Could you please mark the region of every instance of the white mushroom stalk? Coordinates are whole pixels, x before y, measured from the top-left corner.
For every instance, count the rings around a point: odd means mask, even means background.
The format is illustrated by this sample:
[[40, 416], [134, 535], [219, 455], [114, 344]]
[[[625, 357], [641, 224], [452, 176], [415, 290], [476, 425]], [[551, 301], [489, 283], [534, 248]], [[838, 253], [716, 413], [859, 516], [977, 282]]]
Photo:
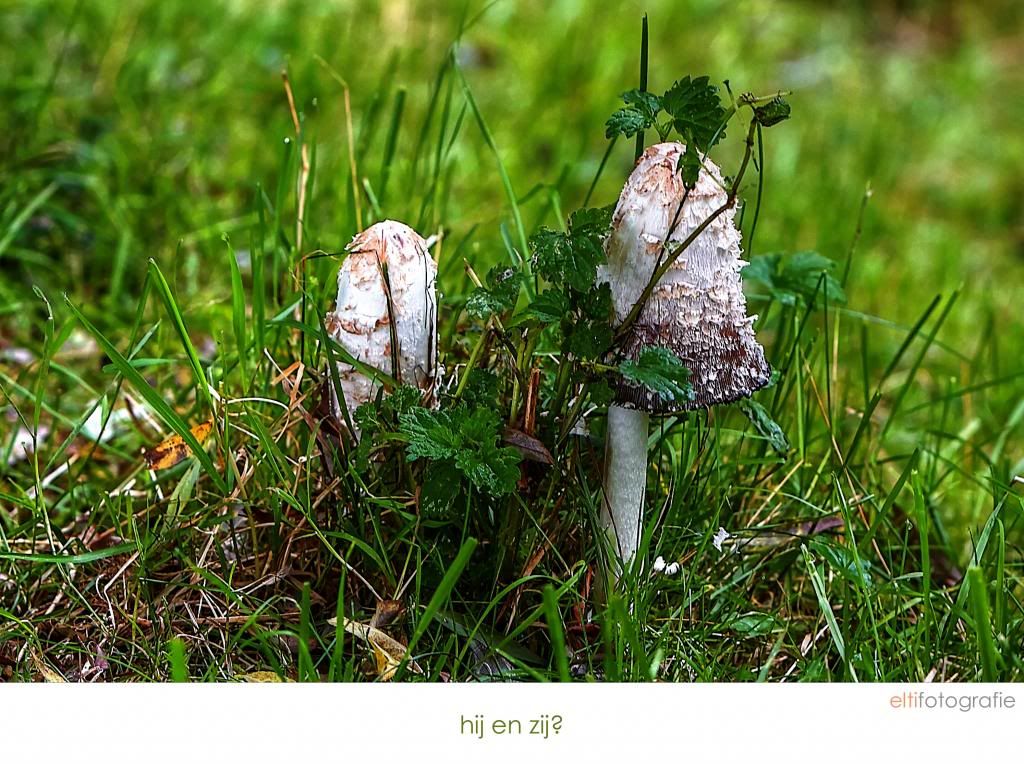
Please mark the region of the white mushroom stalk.
[[[749, 396], [767, 383], [771, 372], [751, 327], [756, 317], [747, 316], [740, 271], [746, 263], [741, 259], [740, 233], [734, 222], [734, 209], [729, 209], [714, 220], [676, 259], [655, 287], [622, 342], [623, 356], [635, 360], [646, 347], [664, 347], [676, 355], [689, 370], [694, 397], [686, 401], [666, 400], [647, 389], [623, 379], [618, 382], [615, 405], [609, 406], [602, 525], [608, 530], [623, 564], [628, 564], [636, 554], [642, 534], [642, 513], [646, 479], [649, 414], [673, 413], [730, 402]], [[718, 167], [706, 159], [696, 186], [687, 193], [677, 166], [684, 147], [677, 142], [649, 146], [637, 163], [621, 193], [612, 220], [612, 230], [606, 242], [606, 278], [611, 288], [617, 322], [624, 322], [660, 264], [728, 199]]]
[[[400, 383], [427, 389], [432, 386], [436, 364], [436, 265], [429, 253], [426, 241], [411, 228], [399, 222], [386, 220], [372, 226], [354, 237], [346, 249], [348, 254], [338, 274], [338, 291], [335, 310], [327, 316], [326, 325], [331, 336], [357, 360], [394, 378]], [[374, 397], [381, 383], [347, 363], [338, 362], [338, 371], [341, 390], [347, 409], [351, 412]], [[332, 406], [336, 417], [344, 421], [339, 402], [333, 395]]]

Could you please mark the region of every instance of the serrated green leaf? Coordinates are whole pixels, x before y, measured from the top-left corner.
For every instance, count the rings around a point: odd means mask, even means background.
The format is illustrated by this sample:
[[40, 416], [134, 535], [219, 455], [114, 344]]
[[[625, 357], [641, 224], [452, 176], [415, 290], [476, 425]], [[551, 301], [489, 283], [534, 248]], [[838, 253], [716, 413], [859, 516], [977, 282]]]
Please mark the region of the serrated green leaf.
[[633, 89], [623, 93], [621, 97], [624, 103], [636, 109], [653, 122], [659, 112], [662, 108], [662, 103], [660, 97], [646, 90]]
[[614, 391], [606, 380], [599, 379], [592, 382], [588, 387], [588, 391], [591, 402], [594, 406], [602, 407], [610, 404], [614, 398]]
[[566, 321], [563, 326], [564, 339], [563, 346], [564, 351], [582, 359], [595, 360], [603, 356], [614, 342], [614, 332], [610, 325], [607, 321], [593, 321], [581, 319], [574, 321]]
[[353, 415], [356, 424], [364, 434], [382, 431], [393, 431], [398, 423], [400, 415], [418, 406], [421, 402], [422, 394], [420, 390], [408, 385], [400, 385], [390, 394], [383, 397], [383, 390], [378, 391], [378, 397], [358, 406]]
[[763, 127], [767, 128], [775, 125], [789, 118], [791, 114], [791, 108], [787, 101], [781, 96], [777, 96], [769, 102], [754, 109], [754, 115], [757, 122]]
[[522, 280], [520, 272], [508, 266], [494, 266], [488, 273], [486, 277], [486, 286], [477, 288], [472, 292], [467, 300], [466, 309], [469, 314], [477, 318], [484, 319], [492, 315], [503, 313], [511, 309], [517, 301]]
[[751, 283], [763, 285], [774, 298], [787, 305], [793, 305], [798, 303], [809, 304], [817, 298], [825, 296], [830, 304], [846, 304], [846, 295], [839, 281], [832, 275], [835, 268], [834, 262], [816, 252], [806, 251], [785, 256], [775, 253], [755, 257], [743, 272], [744, 281]]
[[512, 307], [500, 298], [484, 288], [475, 288], [467, 299], [466, 306], [467, 313], [476, 318], [485, 319], [495, 314], [499, 314]]
[[578, 210], [570, 217], [568, 231], [563, 233], [546, 228], [541, 229], [529, 240], [537, 272], [553, 284], [566, 284], [578, 291], [587, 291], [593, 284], [596, 278], [598, 266], [604, 262], [603, 239], [610, 225], [611, 207]]
[[477, 408], [467, 415], [464, 414], [458, 417], [460, 434], [462, 445], [477, 445], [495, 442], [500, 426], [500, 419], [496, 411], [492, 408]]
[[740, 402], [740, 407], [743, 412], [752, 423], [759, 434], [767, 440], [774, 451], [781, 456], [785, 456], [790, 449], [790, 443], [782, 428], [762, 405], [756, 401], [749, 399]]
[[613, 300], [610, 285], [606, 282], [592, 287], [579, 297], [578, 302], [580, 314], [592, 320], [602, 322], [609, 322], [612, 316]]
[[711, 84], [708, 75], [691, 79], [688, 75], [674, 84], [664, 95], [661, 100], [661, 107], [673, 117], [673, 127], [684, 139], [689, 149], [689, 144], [695, 144], [697, 149], [705, 153], [716, 143], [725, 137], [725, 131], [718, 132], [725, 120], [726, 111], [721, 103], [717, 87]]
[[690, 373], [681, 360], [665, 347], [651, 347], [643, 350], [636, 361], [626, 361], [619, 366], [619, 371], [624, 378], [641, 385], [668, 401], [683, 402], [693, 399], [694, 392], [689, 382]]
[[407, 452], [411, 460], [422, 458], [438, 460], [454, 457], [461, 443], [461, 438], [447, 414], [440, 412], [432, 412], [424, 408], [415, 408], [400, 416], [401, 431], [409, 438]]
[[520, 476], [519, 463], [521, 456], [517, 449], [484, 444], [475, 449], [461, 450], [456, 457], [456, 465], [476, 487], [494, 496], [502, 496], [513, 492]]
[[555, 323], [566, 317], [570, 309], [569, 298], [564, 292], [554, 289], [548, 289], [538, 295], [525, 309], [515, 316], [509, 324], [513, 326], [528, 322], [533, 322], [543, 325]]
[[450, 515], [461, 492], [462, 478], [460, 471], [454, 462], [450, 460], [433, 462], [425, 469], [423, 482], [420, 492], [419, 501], [421, 509], [425, 515], [433, 519], [439, 519]]
[[497, 405], [499, 382], [497, 375], [491, 371], [484, 369], [476, 368], [471, 371], [462, 395], [461, 400], [468, 408], [493, 407]]
[[701, 163], [698, 149], [696, 149], [694, 143], [688, 143], [684, 151], [680, 156], [678, 161], [677, 170], [681, 175], [685, 186], [691, 189], [695, 187], [698, 181], [701, 168]]
[[768, 613], [749, 612], [745, 614], [732, 617], [726, 624], [727, 628], [741, 637], [749, 637], [762, 636], [772, 632], [778, 625], [777, 621]]
[[463, 403], [452, 410], [435, 412], [419, 407], [401, 415], [401, 430], [409, 439], [407, 453], [411, 460], [425, 458], [435, 463], [448, 461], [453, 463], [460, 473], [478, 489], [494, 496], [505, 495], [514, 490], [519, 477], [518, 464], [521, 458], [518, 450], [498, 446], [502, 422], [494, 408], [476, 408], [471, 410]]
[[613, 113], [606, 123], [605, 137], [610, 139], [619, 135], [630, 137], [652, 126], [655, 122], [657, 115], [661, 109], [661, 102], [659, 97], [649, 92], [633, 89], [622, 94], [622, 99], [627, 106]]
[[605, 123], [605, 138], [611, 139], [620, 135], [631, 137], [651, 126], [652, 121], [636, 109], [627, 107], [619, 109], [613, 113]]

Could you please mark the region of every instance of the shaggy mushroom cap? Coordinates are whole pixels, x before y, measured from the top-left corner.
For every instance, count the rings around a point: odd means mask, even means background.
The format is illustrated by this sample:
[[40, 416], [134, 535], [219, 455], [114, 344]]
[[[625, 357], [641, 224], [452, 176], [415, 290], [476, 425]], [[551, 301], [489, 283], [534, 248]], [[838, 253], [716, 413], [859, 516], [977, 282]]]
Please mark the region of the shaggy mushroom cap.
[[[617, 403], [652, 413], [668, 413], [731, 402], [751, 395], [769, 382], [770, 368], [751, 327], [757, 316], [747, 316], [740, 271], [746, 264], [741, 258], [741, 235], [734, 222], [734, 208], [717, 217], [676, 260], [654, 289], [621, 346], [626, 357], [635, 360], [646, 347], [664, 347], [676, 355], [690, 371], [694, 397], [688, 401], [670, 401], [624, 379], [618, 380]], [[660, 262], [728, 199], [718, 167], [707, 159], [696, 184], [680, 209], [686, 190], [677, 166], [684, 147], [678, 143], [664, 143], [650, 146], [639, 159], [620, 196], [612, 220], [612, 230], [606, 242], [606, 276], [612, 292], [617, 322], [622, 323], [638, 300]], [[678, 220], [665, 248], [663, 246], [678, 212]]]
[[[331, 336], [359, 361], [394, 377], [402, 383], [426, 389], [432, 384], [436, 363], [436, 265], [430, 255], [425, 240], [411, 228], [399, 222], [386, 220], [372, 226], [354, 237], [346, 249], [348, 254], [338, 274], [338, 292], [335, 310], [327, 316], [326, 325]], [[378, 384], [347, 363], [339, 362], [338, 367], [341, 388], [350, 411], [374, 398]], [[397, 342], [398, 369], [393, 369], [393, 337]], [[340, 408], [334, 400], [335, 415], [340, 417]]]

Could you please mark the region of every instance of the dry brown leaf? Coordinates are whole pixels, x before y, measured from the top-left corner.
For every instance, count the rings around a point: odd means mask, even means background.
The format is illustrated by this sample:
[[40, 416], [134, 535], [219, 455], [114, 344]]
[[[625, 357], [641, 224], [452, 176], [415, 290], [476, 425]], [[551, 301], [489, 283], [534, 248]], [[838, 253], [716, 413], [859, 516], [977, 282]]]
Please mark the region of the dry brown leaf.
[[[390, 681], [394, 676], [399, 666], [406, 655], [406, 646], [396, 640], [378, 628], [345, 618], [343, 622], [343, 627], [346, 632], [366, 642], [370, 647], [376, 663], [376, 672], [381, 681]], [[422, 674], [422, 669], [411, 659], [407, 664], [408, 670]], [[328, 623], [335, 625], [337, 619], [331, 619]]]
[[32, 661], [36, 670], [42, 677], [45, 683], [66, 683], [65, 678], [48, 666], [42, 657], [33, 652], [31, 654]]
[[294, 680], [287, 678], [282, 679], [279, 675], [272, 671], [256, 671], [248, 673], [236, 675], [235, 679], [242, 682], [261, 683], [293, 683]]
[[[160, 470], [169, 468], [179, 463], [192, 454], [192, 450], [180, 435], [175, 434], [169, 437], [153, 448], [145, 451], [144, 455], [149, 468], [153, 470]], [[191, 433], [202, 446], [213, 430], [213, 419], [190, 428]]]
[[520, 430], [510, 428], [506, 428], [503, 437], [503, 442], [517, 449], [526, 459], [548, 465], [554, 464], [552, 454], [540, 440]]
[[377, 602], [374, 614], [370, 621], [369, 626], [373, 628], [382, 629], [394, 622], [404, 612], [404, 608], [401, 602], [393, 599], [382, 599]]

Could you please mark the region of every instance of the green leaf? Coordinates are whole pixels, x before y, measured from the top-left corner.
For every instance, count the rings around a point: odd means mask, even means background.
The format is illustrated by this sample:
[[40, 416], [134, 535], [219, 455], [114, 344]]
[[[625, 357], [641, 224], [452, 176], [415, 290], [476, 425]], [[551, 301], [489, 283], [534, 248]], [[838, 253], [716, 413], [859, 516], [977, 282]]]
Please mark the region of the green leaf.
[[471, 371], [461, 398], [462, 402], [469, 408], [488, 407], [496, 407], [499, 394], [499, 381], [497, 376], [493, 371], [476, 368]]
[[680, 156], [677, 167], [677, 171], [681, 174], [684, 184], [688, 188], [694, 188], [698, 182], [701, 168], [701, 163], [699, 152], [692, 142], [686, 144], [685, 150]]
[[833, 274], [836, 263], [816, 252], [806, 251], [785, 256], [775, 253], [755, 257], [742, 273], [746, 282], [765, 286], [770, 295], [785, 305], [813, 304], [816, 297], [826, 296], [829, 304], [845, 304], [846, 296], [842, 286]]
[[432, 412], [424, 408], [415, 408], [400, 417], [401, 431], [410, 439], [406, 450], [411, 461], [421, 458], [439, 460], [454, 457], [461, 444], [461, 437], [447, 415], [440, 412]]
[[564, 351], [582, 359], [596, 360], [605, 354], [614, 341], [614, 332], [610, 325], [607, 321], [569, 320], [563, 325], [564, 341], [562, 346]]
[[597, 379], [590, 383], [588, 387], [588, 391], [591, 403], [596, 406], [601, 407], [609, 405], [614, 399], [614, 392], [610, 384], [605, 379]]
[[750, 637], [763, 636], [772, 632], [778, 625], [777, 621], [768, 613], [749, 612], [745, 614], [732, 617], [725, 624], [729, 629], [741, 637]]
[[633, 89], [623, 93], [621, 97], [626, 104], [636, 109], [653, 122], [657, 115], [662, 110], [662, 101], [660, 97], [648, 91], [637, 89]]
[[420, 507], [425, 515], [434, 519], [439, 519], [450, 515], [461, 492], [462, 478], [459, 470], [452, 460], [443, 460], [430, 463], [425, 470], [420, 495]]
[[[385, 431], [392, 431], [397, 427], [399, 418], [402, 414], [419, 406], [422, 398], [421, 390], [408, 385], [401, 385], [394, 389], [392, 393], [382, 398], [369, 401], [359, 406], [354, 413], [354, 418], [357, 425], [364, 434]], [[378, 393], [383, 395], [383, 388]]]
[[522, 311], [509, 323], [514, 326], [526, 322], [533, 322], [543, 325], [555, 323], [566, 317], [570, 310], [569, 298], [564, 292], [554, 289], [548, 289], [541, 293]]
[[756, 121], [763, 127], [767, 128], [775, 125], [789, 118], [791, 113], [791, 108], [787, 101], [781, 96], [777, 96], [769, 102], [754, 109], [754, 116]]
[[651, 126], [652, 121], [639, 111], [632, 108], [621, 108], [613, 113], [606, 122], [605, 137], [610, 139], [620, 135], [631, 137]]
[[765, 438], [778, 455], [785, 456], [790, 449], [790, 443], [782, 428], [762, 405], [756, 401], [748, 399], [740, 402], [740, 407], [743, 412], [752, 423], [759, 434]]
[[806, 546], [823, 557], [831, 569], [839, 573], [849, 581], [864, 588], [871, 588], [870, 561], [862, 559], [859, 566], [852, 552], [844, 546], [817, 539], [811, 539]]
[[681, 360], [667, 349], [660, 347], [651, 347], [643, 350], [636, 361], [626, 361], [620, 365], [619, 370], [624, 378], [641, 385], [668, 401], [684, 402], [693, 399], [693, 390], [688, 380], [690, 373]]
[[498, 446], [502, 424], [498, 413], [492, 408], [482, 407], [470, 410], [464, 403], [451, 410], [435, 412], [422, 408], [414, 408], [400, 416], [401, 431], [409, 438], [407, 453], [411, 460], [423, 458], [436, 462], [451, 461], [468, 481], [477, 488], [493, 496], [506, 495], [514, 490], [519, 477], [518, 464], [521, 458], [517, 449]]
[[622, 100], [628, 105], [613, 113], [606, 123], [605, 137], [610, 139], [619, 135], [630, 137], [652, 126], [655, 122], [657, 115], [661, 110], [661, 98], [649, 92], [633, 89], [622, 94]]
[[708, 75], [692, 79], [688, 75], [674, 84], [664, 95], [661, 100], [662, 108], [673, 117], [673, 127], [685, 139], [688, 153], [691, 144], [695, 144], [696, 148], [706, 153], [714, 144], [725, 137], [725, 131], [718, 132], [725, 121], [726, 111], [721, 102], [717, 87], [711, 84]]
[[486, 279], [487, 286], [476, 288], [467, 299], [466, 310], [473, 317], [484, 319], [492, 315], [504, 313], [514, 307], [517, 300], [522, 280], [520, 272], [508, 266], [496, 266], [488, 272]]
[[566, 284], [578, 291], [585, 292], [595, 283], [597, 272], [597, 267], [604, 262], [603, 240], [610, 226], [612, 207], [577, 210], [569, 219], [568, 231], [564, 233], [547, 228], [541, 228], [529, 241], [538, 273], [553, 284]]
[[493, 444], [481, 444], [475, 449], [466, 449], [459, 452], [456, 457], [456, 464], [474, 486], [494, 496], [502, 496], [512, 493], [515, 489], [520, 476], [519, 463], [521, 459], [520, 452], [514, 448], [493, 446]]

